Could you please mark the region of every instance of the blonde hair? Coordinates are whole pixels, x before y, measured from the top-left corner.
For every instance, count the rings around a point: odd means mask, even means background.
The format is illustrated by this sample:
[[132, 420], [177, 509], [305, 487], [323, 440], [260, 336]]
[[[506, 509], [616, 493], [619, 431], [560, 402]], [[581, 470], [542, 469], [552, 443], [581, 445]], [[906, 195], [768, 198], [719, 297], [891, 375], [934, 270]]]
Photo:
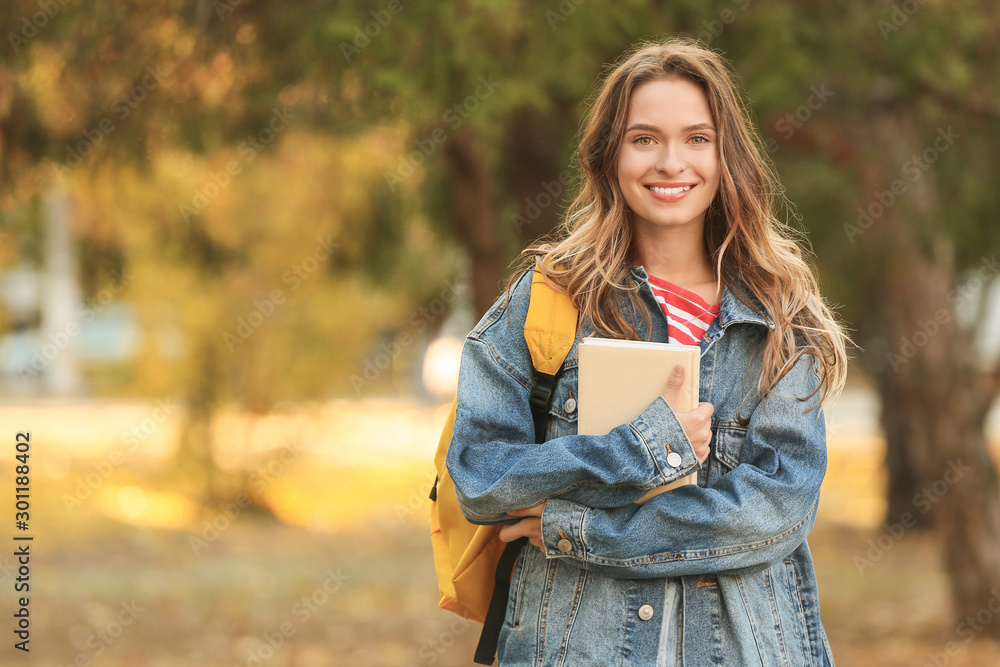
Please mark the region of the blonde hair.
[[[714, 260], [718, 283], [726, 285], [747, 306], [760, 314], [755, 298], [776, 327], [766, 335], [758, 387], [761, 397], [773, 388], [803, 354], [812, 354], [819, 363], [820, 386], [802, 401], [819, 391], [823, 401], [840, 393], [846, 380], [846, 334], [820, 293], [813, 271], [803, 256], [797, 232], [774, 216], [779, 205], [791, 209], [752, 122], [730, 67], [722, 57], [693, 40], [681, 37], [635, 45], [610, 67], [585, 118], [577, 154], [583, 180], [558, 229], [561, 238], [540, 242], [521, 252], [521, 270], [536, 264], [550, 281], [570, 295], [583, 317], [592, 322], [599, 334], [612, 338], [638, 338], [637, 330], [622, 310], [619, 297], [624, 291], [650, 331], [649, 313], [639, 302], [637, 285], [628, 283], [634, 256], [634, 233], [616, 174], [631, 94], [638, 85], [658, 79], [687, 79], [704, 91], [717, 129], [720, 170], [719, 189], [705, 216], [704, 241], [709, 257]], [[744, 283], [753, 295], [747, 296], [731, 276]], [[509, 280], [507, 294], [519, 274], [519, 269]]]

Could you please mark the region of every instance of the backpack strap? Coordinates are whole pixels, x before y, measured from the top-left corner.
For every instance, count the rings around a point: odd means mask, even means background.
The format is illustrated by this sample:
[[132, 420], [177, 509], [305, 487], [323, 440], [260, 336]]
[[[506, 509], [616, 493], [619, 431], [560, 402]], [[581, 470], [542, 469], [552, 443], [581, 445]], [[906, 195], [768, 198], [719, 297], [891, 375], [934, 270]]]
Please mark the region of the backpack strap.
[[[568, 296], [548, 283], [536, 268], [533, 273], [529, 306], [523, 333], [532, 358], [535, 379], [530, 399], [536, 443], [544, 442], [546, 424], [557, 377], [575, 341], [577, 325], [577, 309]], [[528, 542], [526, 536], [507, 544], [497, 564], [494, 588], [474, 660], [478, 664], [492, 665], [495, 657], [499, 635], [505, 617], [512, 573], [517, 558], [522, 548]]]
[[575, 341], [577, 326], [577, 309], [568, 295], [547, 282], [537, 267], [533, 273], [529, 306], [524, 327], [524, 335], [535, 370], [544, 374], [555, 375], [562, 366]]
[[537, 267], [533, 272], [529, 306], [524, 329], [525, 340], [532, 358], [535, 379], [530, 398], [537, 443], [543, 441], [548, 412], [558, 373], [575, 341], [577, 325], [577, 309], [570, 298], [547, 282]]
[[510, 582], [514, 566], [522, 548], [528, 541], [527, 537], [521, 537], [506, 545], [497, 564], [494, 589], [487, 612], [478, 644], [475, 653], [474, 660], [475, 664], [492, 665], [495, 659], [500, 631], [505, 618], [510, 586]]

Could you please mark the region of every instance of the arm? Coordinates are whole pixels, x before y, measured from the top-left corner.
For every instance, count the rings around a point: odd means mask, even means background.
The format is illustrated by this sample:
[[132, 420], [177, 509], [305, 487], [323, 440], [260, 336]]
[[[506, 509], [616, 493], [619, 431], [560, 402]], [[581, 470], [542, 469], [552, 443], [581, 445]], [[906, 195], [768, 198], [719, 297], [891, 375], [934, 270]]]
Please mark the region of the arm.
[[[531, 361], [522, 333], [526, 307], [514, 292], [509, 315], [500, 300], [468, 337], [462, 355], [456, 418], [446, 461], [463, 512], [470, 522], [482, 524], [510, 523], [518, 520], [505, 512], [531, 506], [554, 496], [580, 499], [600, 496], [619, 505], [633, 502], [651, 488], [679, 479], [700, 467], [689, 441], [672, 409], [662, 397], [656, 399], [635, 419], [603, 436], [567, 435], [536, 445], [530, 407]], [[675, 468], [667, 463], [667, 454], [673, 451], [681, 455], [681, 463]], [[518, 289], [528, 281], [521, 280]]]
[[805, 415], [805, 411], [819, 400], [819, 393], [803, 403], [793, 395], [807, 396], [819, 383], [812, 357], [804, 355], [751, 415], [737, 467], [721, 477], [713, 487], [686, 486], [657, 496], [644, 504], [598, 510], [557, 498], [546, 502], [541, 521], [542, 535], [549, 558], [568, 558], [608, 576], [620, 578], [664, 577], [727, 571], [765, 566], [789, 554], [804, 540], [813, 523], [826, 463], [825, 426], [821, 407]]

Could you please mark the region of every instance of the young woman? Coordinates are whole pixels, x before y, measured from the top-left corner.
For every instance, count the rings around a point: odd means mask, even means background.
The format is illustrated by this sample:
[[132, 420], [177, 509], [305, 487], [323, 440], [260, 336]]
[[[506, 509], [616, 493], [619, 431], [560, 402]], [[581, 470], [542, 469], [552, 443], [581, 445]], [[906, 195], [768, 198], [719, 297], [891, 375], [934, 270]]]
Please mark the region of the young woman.
[[[584, 181], [567, 214], [563, 239], [524, 251], [527, 269], [537, 265], [551, 283], [568, 293], [580, 311], [578, 338], [587, 335], [700, 345], [700, 406], [685, 414], [672, 408], [679, 377], [635, 419], [602, 437], [576, 434], [577, 347], [572, 348], [555, 389], [545, 443], [535, 444], [529, 401], [533, 365], [523, 335], [531, 270], [515, 273], [506, 291], [469, 335], [463, 352], [454, 435], [446, 460], [465, 515], [476, 524], [504, 524], [503, 540], [528, 537], [515, 566], [498, 652], [501, 666], [832, 665], [833, 659], [820, 618], [815, 576], [806, 537], [814, 521], [826, 460], [822, 402], [842, 390], [846, 371], [845, 334], [826, 304], [792, 231], [774, 218], [780, 190], [726, 61], [692, 40], [676, 39], [635, 46], [606, 77], [586, 120], [578, 153]], [[635, 503], [647, 490], [696, 472], [699, 482]]]

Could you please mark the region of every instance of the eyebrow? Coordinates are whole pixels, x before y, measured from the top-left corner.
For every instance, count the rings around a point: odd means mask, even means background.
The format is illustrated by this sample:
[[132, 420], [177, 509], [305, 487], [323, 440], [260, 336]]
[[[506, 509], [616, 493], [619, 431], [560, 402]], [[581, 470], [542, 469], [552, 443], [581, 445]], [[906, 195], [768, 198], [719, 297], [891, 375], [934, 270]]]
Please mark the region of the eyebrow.
[[[699, 124], [690, 125], [682, 128], [681, 132], [686, 133], [698, 130], [708, 130], [715, 131], [715, 127], [710, 123], [697, 123]], [[626, 129], [626, 133], [636, 130], [646, 131], [659, 133], [662, 131], [657, 127], [645, 124], [638, 123], [632, 125]]]

